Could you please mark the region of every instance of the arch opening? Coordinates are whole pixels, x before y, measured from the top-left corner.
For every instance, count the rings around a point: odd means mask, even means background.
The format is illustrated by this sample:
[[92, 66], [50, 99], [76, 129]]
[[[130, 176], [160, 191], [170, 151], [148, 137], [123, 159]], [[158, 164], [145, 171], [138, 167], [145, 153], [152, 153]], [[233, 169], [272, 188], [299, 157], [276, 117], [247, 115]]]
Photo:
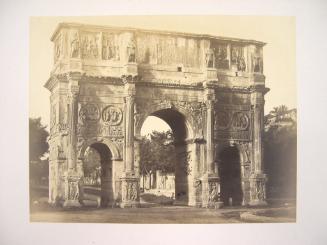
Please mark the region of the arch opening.
[[[161, 158], [164, 162], [168, 161], [167, 166], [166, 167], [155, 164], [155, 168], [150, 171], [141, 168], [141, 194], [141, 198], [149, 193], [162, 197], [159, 201], [162, 204], [174, 203], [175, 204], [187, 205], [188, 201], [188, 183], [190, 150], [189, 150], [186, 140], [189, 134], [185, 117], [183, 114], [176, 110], [168, 108], [170, 109], [161, 109], [150, 114], [143, 123], [141, 130], [141, 135], [143, 139], [154, 140], [155, 135], [158, 136], [157, 132], [168, 132], [165, 142], [162, 142], [164, 149], [164, 156], [159, 154]], [[145, 156], [142, 156], [142, 149], [140, 153], [141, 165], [143, 167], [142, 161]], [[155, 122], [152, 125], [149, 121]], [[144, 135], [145, 132], [151, 135]], [[159, 145], [158, 149], [163, 149]], [[174, 162], [171, 165], [169, 161]]]
[[97, 206], [106, 207], [109, 203], [113, 202], [113, 189], [112, 180], [113, 176], [112, 171], [113, 164], [112, 163], [112, 159], [113, 157], [111, 152], [107, 145], [103, 143], [94, 143], [86, 148], [83, 164], [84, 176], [84, 194], [83, 201], [85, 204], [92, 203], [95, 201], [97, 202]]
[[241, 182], [241, 169], [240, 152], [236, 146], [225, 147], [220, 153], [219, 156], [219, 172], [221, 184], [221, 199], [224, 203], [224, 205], [234, 206], [241, 205], [243, 198], [243, 194]]

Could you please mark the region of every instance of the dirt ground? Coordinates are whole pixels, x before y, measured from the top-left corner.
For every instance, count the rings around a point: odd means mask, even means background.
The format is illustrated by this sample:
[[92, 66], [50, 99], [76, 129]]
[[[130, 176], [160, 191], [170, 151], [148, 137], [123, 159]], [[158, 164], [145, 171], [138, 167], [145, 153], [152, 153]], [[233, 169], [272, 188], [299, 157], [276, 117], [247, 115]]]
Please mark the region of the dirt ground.
[[185, 223], [196, 224], [223, 223], [274, 223], [295, 222], [295, 208], [263, 208], [259, 209], [247, 208], [237, 208], [209, 209], [179, 206], [158, 206], [153, 207], [125, 209], [117, 208], [84, 208], [74, 209], [52, 208], [41, 209], [35, 208], [31, 210], [30, 219], [31, 222], [52, 222], [75, 223], [116, 223], [145, 224], [170, 224], [174, 223], [181, 224], [187, 224]]

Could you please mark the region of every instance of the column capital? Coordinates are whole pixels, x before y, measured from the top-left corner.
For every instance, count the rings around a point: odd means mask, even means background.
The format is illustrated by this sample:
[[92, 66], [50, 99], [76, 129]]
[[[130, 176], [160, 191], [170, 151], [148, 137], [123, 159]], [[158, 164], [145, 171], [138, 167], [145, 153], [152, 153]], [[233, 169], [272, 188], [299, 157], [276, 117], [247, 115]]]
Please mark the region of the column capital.
[[136, 82], [141, 79], [140, 78], [138, 75], [122, 75], [121, 78], [124, 85], [127, 84], [135, 84], [135, 82]]

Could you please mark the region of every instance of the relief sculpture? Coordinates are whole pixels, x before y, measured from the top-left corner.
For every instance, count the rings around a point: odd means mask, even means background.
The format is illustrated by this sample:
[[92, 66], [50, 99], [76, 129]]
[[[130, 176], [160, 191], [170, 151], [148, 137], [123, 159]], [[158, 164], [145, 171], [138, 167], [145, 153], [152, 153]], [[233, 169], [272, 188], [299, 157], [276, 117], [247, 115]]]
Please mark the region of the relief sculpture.
[[128, 62], [136, 62], [136, 55], [135, 51], [136, 49], [135, 40], [133, 39], [131, 39], [127, 46], [127, 54]]
[[232, 64], [236, 66], [238, 71], [245, 71], [246, 67], [246, 65], [243, 52], [243, 47], [239, 46], [232, 46], [231, 53], [231, 60]]
[[85, 34], [85, 32], [82, 36], [81, 40], [82, 52], [82, 58], [95, 59], [99, 57], [99, 44], [98, 46], [99, 39], [98, 34]]
[[218, 69], [229, 69], [229, 61], [227, 55], [227, 45], [221, 44], [216, 48], [215, 49], [216, 65]]
[[217, 185], [216, 183], [209, 183], [209, 194], [208, 201], [211, 202], [215, 202], [219, 201], [219, 195]]
[[241, 112], [237, 112], [233, 114], [232, 124], [232, 128], [235, 130], [246, 130], [248, 127], [249, 123], [249, 119], [247, 115]]
[[80, 46], [78, 34], [76, 31], [73, 35], [73, 37], [71, 43], [71, 50], [70, 57], [73, 58], [78, 58], [79, 56]]
[[116, 39], [118, 38], [114, 35], [116, 34], [105, 34], [104, 32], [102, 39], [102, 59], [105, 60], [119, 60], [119, 44], [118, 46]]
[[123, 115], [121, 109], [113, 106], [108, 106], [104, 108], [102, 112], [102, 119], [106, 124], [111, 125], [117, 125], [121, 123], [122, 121]]
[[99, 119], [100, 115], [100, 113], [97, 105], [93, 104], [86, 104], [82, 106], [79, 113], [79, 116], [82, 122], [84, 123], [90, 121], [88, 122], [96, 121]]

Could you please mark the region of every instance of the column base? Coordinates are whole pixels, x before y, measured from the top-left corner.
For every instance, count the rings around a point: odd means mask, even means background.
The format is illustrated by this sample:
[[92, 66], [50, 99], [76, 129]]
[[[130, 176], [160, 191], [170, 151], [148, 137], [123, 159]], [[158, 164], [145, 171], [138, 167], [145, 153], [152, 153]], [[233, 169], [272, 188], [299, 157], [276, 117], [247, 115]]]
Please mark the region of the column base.
[[71, 208], [72, 207], [82, 207], [81, 203], [77, 200], [66, 200], [63, 205], [63, 207]]
[[138, 208], [140, 207], [140, 203], [138, 202], [123, 202], [121, 203], [120, 204], [120, 208]]
[[248, 205], [251, 206], [267, 206], [268, 205], [266, 201], [262, 200], [252, 200], [254, 201], [250, 201]]
[[134, 175], [136, 174], [132, 173], [124, 173], [122, 179], [121, 177], [122, 185], [122, 200], [119, 206], [122, 208], [136, 208], [140, 206], [140, 202], [139, 183], [139, 178]]
[[223, 202], [219, 201], [215, 202], [210, 202], [208, 203], [206, 208], [217, 209], [219, 209], [223, 207]]

